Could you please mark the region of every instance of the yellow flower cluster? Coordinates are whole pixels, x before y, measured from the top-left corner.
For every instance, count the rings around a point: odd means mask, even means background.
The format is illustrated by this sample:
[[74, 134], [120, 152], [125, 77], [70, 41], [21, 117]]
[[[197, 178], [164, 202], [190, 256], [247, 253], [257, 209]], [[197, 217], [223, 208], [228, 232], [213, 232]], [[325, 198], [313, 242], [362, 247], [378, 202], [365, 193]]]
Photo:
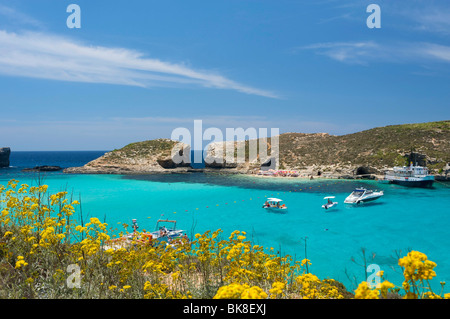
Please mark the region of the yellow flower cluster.
[[285, 296], [284, 290], [286, 286], [286, 283], [277, 281], [272, 284], [272, 289], [269, 290], [269, 292], [271, 296], [273, 299]]
[[417, 251], [410, 251], [407, 255], [399, 260], [398, 264], [404, 269], [403, 274], [405, 279], [402, 286], [406, 293], [404, 299], [415, 299], [419, 298], [436, 299], [435, 294], [430, 289], [428, 284], [424, 284], [436, 276], [434, 269], [436, 267], [436, 263], [430, 261], [426, 255]]
[[395, 285], [388, 281], [383, 281], [378, 287], [371, 289], [367, 283], [366, 281], [360, 283], [358, 287], [355, 291], [355, 299], [380, 299], [380, 294], [383, 298], [387, 298], [388, 291], [396, 287], [395, 286]]
[[259, 287], [255, 286], [251, 287], [246, 284], [232, 283], [232, 284], [220, 287], [213, 299], [265, 299], [269, 296]]
[[295, 280], [296, 285], [298, 285], [298, 290], [301, 298], [306, 299], [342, 299], [343, 295], [341, 294], [336, 286], [331, 284], [329, 281], [323, 281], [313, 274], [308, 273], [297, 277]]
[[146, 293], [144, 296], [145, 299], [189, 299], [193, 298], [189, 291], [185, 294], [183, 294], [180, 292], [175, 292], [169, 289], [169, 286], [164, 284], [151, 284], [148, 280], [144, 285], [144, 290]]
[[398, 264], [402, 267], [404, 267], [404, 273], [405, 281], [414, 280], [412, 281], [423, 280], [430, 280], [437, 275], [436, 274], [433, 269], [437, 264], [429, 260], [428, 260], [426, 255], [420, 252], [416, 251], [411, 251], [404, 257], [399, 260]]
[[379, 299], [380, 291], [377, 289], [370, 289], [366, 281], [364, 281], [360, 283], [358, 287], [355, 291], [355, 299]]
[[26, 263], [23, 256], [18, 256], [17, 259], [15, 266], [16, 269], [27, 266], [28, 265], [27, 261]]

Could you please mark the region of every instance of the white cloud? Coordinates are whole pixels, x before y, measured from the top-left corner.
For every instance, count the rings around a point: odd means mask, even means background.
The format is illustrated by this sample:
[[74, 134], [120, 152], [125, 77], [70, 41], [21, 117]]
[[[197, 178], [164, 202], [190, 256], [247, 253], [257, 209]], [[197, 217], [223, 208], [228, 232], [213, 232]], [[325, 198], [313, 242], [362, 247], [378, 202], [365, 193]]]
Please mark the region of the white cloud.
[[306, 50], [314, 50], [318, 54], [324, 55], [341, 62], [358, 63], [364, 63], [373, 56], [374, 52], [379, 50], [379, 46], [373, 42], [336, 42], [318, 43], [302, 47], [299, 49]]
[[157, 86], [190, 85], [221, 89], [233, 90], [248, 94], [274, 98], [278, 98], [275, 93], [247, 86], [210, 71], [197, 70], [180, 63], [171, 63], [152, 58], [146, 58], [143, 53], [125, 48], [111, 48], [100, 46], [91, 46], [76, 42], [70, 39], [58, 36], [41, 33], [29, 32], [19, 34], [0, 30], [0, 73], [8, 75], [75, 82], [102, 83], [146, 87]]
[[433, 44], [426, 44], [422, 49], [424, 53], [425, 54], [431, 57], [433, 57], [444, 62], [450, 62], [450, 47], [448, 46]]
[[385, 44], [378, 43], [371, 41], [364, 41], [360, 42], [338, 42], [318, 43], [302, 47], [297, 50], [312, 50], [317, 54], [326, 56], [336, 61], [352, 64], [368, 64], [372, 62], [405, 63], [418, 63], [435, 62], [446, 63], [450, 62], [450, 46], [424, 42]]
[[426, 1], [426, 5], [418, 3], [415, 6], [413, 2], [400, 7], [394, 6], [395, 10], [397, 14], [406, 17], [410, 22], [409, 26], [414, 30], [421, 31], [447, 36], [450, 32], [450, 9], [447, 3], [443, 4], [445, 1], [438, 3], [431, 1]]
[[41, 28], [43, 25], [41, 22], [26, 14], [18, 11], [15, 9], [11, 7], [0, 4], [0, 16], [6, 17], [10, 23], [22, 25], [29, 25], [29, 26]]

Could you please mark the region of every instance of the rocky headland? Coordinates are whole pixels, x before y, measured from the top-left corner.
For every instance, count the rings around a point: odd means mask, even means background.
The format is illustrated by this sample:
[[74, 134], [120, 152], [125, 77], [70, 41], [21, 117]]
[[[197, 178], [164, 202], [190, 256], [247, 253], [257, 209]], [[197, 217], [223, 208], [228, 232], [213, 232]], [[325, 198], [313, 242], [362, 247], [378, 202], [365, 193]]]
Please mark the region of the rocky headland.
[[184, 172], [188, 169], [190, 165], [184, 164], [178, 164], [173, 160], [172, 153], [172, 149], [177, 150], [178, 155], [184, 156], [184, 150], [188, 151], [189, 146], [169, 139], [158, 139], [148, 141], [132, 143], [120, 149], [111, 151], [81, 167], [65, 168], [64, 172], [69, 173], [102, 174], [121, 174], [144, 173], [162, 173], [176, 171]]
[[[279, 135], [279, 161], [276, 165], [278, 170], [296, 171], [300, 177], [351, 178], [376, 178], [383, 175], [384, 171], [395, 166], [407, 165], [411, 162], [428, 167], [438, 180], [447, 180], [450, 176], [450, 121], [441, 121], [415, 124], [394, 125], [375, 128], [351, 134], [338, 136], [325, 133], [286, 133]], [[67, 173], [126, 174], [157, 173], [206, 172], [256, 174], [272, 159], [270, 155], [260, 158], [249, 159], [247, 151], [245, 163], [236, 164], [217, 157], [217, 149], [225, 145], [211, 144], [208, 150], [204, 169], [193, 169], [188, 162], [190, 151], [189, 146], [166, 138], [129, 144], [121, 149], [112, 151], [82, 167], [70, 168], [63, 170]], [[270, 151], [271, 143], [270, 138], [260, 142], [267, 144]], [[225, 142], [230, 143], [244, 143], [248, 146], [249, 141], [243, 142]]]
[[10, 165], [10, 155], [11, 151], [9, 147], [2, 147], [4, 148], [0, 148], [0, 168], [3, 167], [9, 167]]

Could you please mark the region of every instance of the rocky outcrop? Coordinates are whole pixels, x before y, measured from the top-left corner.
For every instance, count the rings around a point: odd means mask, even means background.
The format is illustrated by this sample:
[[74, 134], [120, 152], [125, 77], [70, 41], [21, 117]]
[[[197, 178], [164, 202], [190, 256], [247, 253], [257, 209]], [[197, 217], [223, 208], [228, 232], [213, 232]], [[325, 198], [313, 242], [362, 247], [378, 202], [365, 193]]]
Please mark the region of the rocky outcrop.
[[10, 165], [10, 155], [11, 151], [9, 147], [3, 147], [5, 148], [0, 148], [0, 167], [9, 167]]
[[159, 139], [155, 140], [133, 143], [128, 145], [123, 148], [109, 152], [81, 167], [75, 167], [64, 169], [65, 173], [102, 174], [129, 174], [152, 173], [162, 173], [181, 172], [186, 171], [189, 167], [188, 159], [189, 149], [188, 145], [167, 139]]

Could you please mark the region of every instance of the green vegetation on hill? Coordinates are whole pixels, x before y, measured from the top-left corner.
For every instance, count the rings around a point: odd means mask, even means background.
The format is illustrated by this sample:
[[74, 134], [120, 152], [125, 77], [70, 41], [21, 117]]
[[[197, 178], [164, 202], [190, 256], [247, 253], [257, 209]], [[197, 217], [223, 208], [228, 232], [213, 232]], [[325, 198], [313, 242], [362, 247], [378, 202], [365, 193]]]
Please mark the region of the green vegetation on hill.
[[375, 128], [351, 134], [336, 136], [325, 134], [311, 134], [289, 133], [280, 135], [280, 161], [283, 166], [291, 168], [299, 168], [311, 165], [323, 165], [342, 164], [365, 165], [377, 167], [400, 165], [406, 164], [406, 155], [412, 152], [422, 154], [426, 156], [428, 166], [438, 169], [444, 167], [446, 163], [450, 162], [450, 121], [433, 122], [416, 124], [395, 125]]
[[[441, 171], [450, 161], [450, 121], [442, 121], [414, 124], [394, 125], [375, 128], [351, 134], [337, 136], [324, 133], [309, 134], [301, 133], [284, 133], [279, 136], [280, 159], [279, 164], [280, 169], [299, 170], [304, 169], [314, 165], [333, 170], [347, 166], [362, 166], [380, 170], [399, 165], [407, 165], [410, 160], [418, 161], [420, 165], [425, 165], [437, 172]], [[157, 166], [165, 164], [164, 168], [172, 168], [169, 158], [172, 149], [178, 142], [167, 139], [156, 139], [147, 141], [132, 143], [120, 149], [112, 151], [94, 162], [109, 165], [137, 165], [142, 162], [153, 163]], [[245, 140], [245, 158], [249, 161], [249, 142]], [[250, 163], [249, 168], [259, 168], [258, 163]], [[272, 142], [270, 137], [267, 141], [270, 149]]]
[[157, 155], [162, 157], [170, 155], [172, 149], [178, 142], [167, 139], [156, 139], [154, 140], [150, 140], [139, 142], [131, 143], [120, 149], [116, 149], [109, 154], [109, 159], [116, 159], [125, 157], [128, 158], [139, 158]]

